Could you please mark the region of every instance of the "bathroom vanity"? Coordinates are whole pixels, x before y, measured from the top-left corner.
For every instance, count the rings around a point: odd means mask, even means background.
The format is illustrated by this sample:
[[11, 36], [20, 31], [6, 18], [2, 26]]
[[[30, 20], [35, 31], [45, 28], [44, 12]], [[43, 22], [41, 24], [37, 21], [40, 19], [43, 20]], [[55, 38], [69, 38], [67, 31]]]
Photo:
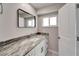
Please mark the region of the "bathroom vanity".
[[48, 44], [48, 34], [44, 33], [39, 33], [41, 34], [37, 33], [34, 33], [36, 34], [32, 34], [30, 35], [24, 36], [17, 38], [12, 39], [4, 42], [0, 42], [0, 56], [45, 56], [47, 52]]
[[45, 38], [41, 38], [45, 40], [41, 41], [38, 45], [37, 43], [37, 47], [36, 45], [28, 54], [25, 55], [28, 56], [45, 56], [47, 52], [47, 40]]

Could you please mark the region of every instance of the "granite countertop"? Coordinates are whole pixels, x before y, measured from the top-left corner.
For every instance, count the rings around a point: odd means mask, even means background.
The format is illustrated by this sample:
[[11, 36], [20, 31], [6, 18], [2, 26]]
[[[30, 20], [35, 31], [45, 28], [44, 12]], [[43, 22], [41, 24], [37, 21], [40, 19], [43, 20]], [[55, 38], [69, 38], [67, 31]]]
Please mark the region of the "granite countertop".
[[32, 35], [25, 37], [27, 36], [25, 36], [18, 38], [17, 38], [13, 40], [9, 40], [9, 44], [8, 41], [2, 42], [0, 44], [1, 44], [0, 49], [0, 56], [24, 56], [25, 55], [30, 51], [38, 44], [43, 40], [44, 40], [46, 34], [39, 34], [41, 35], [36, 34], [32, 34]]

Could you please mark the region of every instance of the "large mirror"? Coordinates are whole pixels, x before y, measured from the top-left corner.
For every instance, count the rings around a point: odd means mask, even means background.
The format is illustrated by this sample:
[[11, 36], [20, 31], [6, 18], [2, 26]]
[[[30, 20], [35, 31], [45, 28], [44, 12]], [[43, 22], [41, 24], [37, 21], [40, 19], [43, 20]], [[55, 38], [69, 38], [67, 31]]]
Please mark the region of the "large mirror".
[[35, 16], [34, 16], [31, 14], [21, 9], [18, 9], [17, 12], [17, 24], [19, 28], [32, 28], [36, 26], [36, 20]]

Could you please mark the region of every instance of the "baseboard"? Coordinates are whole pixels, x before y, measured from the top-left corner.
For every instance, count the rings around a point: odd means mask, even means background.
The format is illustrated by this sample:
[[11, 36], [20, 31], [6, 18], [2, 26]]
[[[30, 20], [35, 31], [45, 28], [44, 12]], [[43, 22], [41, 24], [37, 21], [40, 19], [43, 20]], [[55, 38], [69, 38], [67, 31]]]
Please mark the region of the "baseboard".
[[48, 53], [49, 52], [53, 54], [51, 55], [58, 56], [58, 52], [55, 51], [51, 49], [48, 49]]

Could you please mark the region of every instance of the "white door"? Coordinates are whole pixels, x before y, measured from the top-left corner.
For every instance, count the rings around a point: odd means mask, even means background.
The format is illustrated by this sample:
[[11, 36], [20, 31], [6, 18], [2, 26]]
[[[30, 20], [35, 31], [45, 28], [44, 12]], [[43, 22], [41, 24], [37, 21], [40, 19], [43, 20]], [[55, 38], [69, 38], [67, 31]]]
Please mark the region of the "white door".
[[59, 33], [59, 38], [60, 36], [59, 43], [59, 55], [62, 56], [74, 56], [76, 53], [75, 49], [76, 51], [76, 5], [71, 3], [72, 4], [66, 4], [59, 10], [58, 15], [58, 19]]

